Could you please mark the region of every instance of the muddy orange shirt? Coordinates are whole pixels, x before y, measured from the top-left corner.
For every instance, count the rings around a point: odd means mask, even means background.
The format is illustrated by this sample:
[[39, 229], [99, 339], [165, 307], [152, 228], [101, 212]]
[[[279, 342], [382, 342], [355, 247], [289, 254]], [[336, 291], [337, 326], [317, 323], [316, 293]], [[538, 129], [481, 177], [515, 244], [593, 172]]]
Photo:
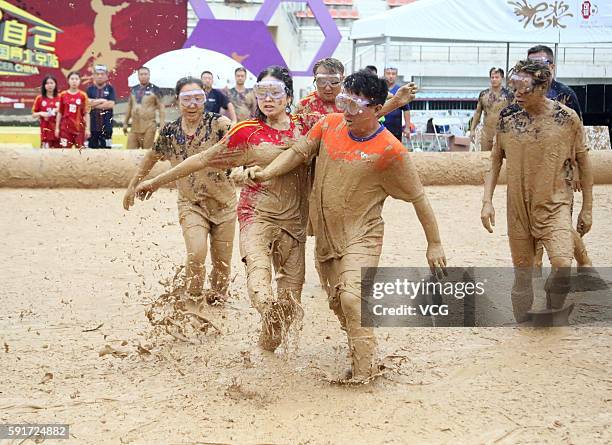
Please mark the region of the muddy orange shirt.
[[73, 94], [66, 90], [59, 94], [59, 111], [61, 114], [60, 128], [62, 132], [75, 134], [85, 130], [85, 124], [84, 117], [88, 109], [88, 99], [86, 94], [80, 90]]
[[[299, 241], [305, 241], [305, 231], [308, 211], [307, 206], [308, 185], [307, 166], [301, 166], [293, 171], [264, 183], [242, 188], [237, 209], [237, 215], [241, 228], [255, 221], [266, 221], [277, 225]], [[249, 120], [236, 124], [224, 138], [214, 148], [214, 157], [208, 161], [208, 165], [219, 168], [228, 168], [257, 165], [265, 167], [297, 139], [306, 133], [306, 128], [299, 117], [291, 116], [290, 128], [286, 130], [278, 130], [259, 120]]]
[[56, 140], [55, 134], [56, 118], [56, 114], [59, 107], [59, 96], [52, 98], [45, 97], [38, 95], [35, 100], [32, 108], [32, 112], [51, 112], [53, 115], [49, 117], [40, 117], [41, 138], [41, 142], [50, 142]]
[[406, 201], [413, 201], [421, 197], [424, 192], [419, 176], [407, 150], [388, 130], [384, 129], [370, 140], [358, 142], [351, 137], [342, 114], [329, 114], [321, 119], [305, 137], [291, 148], [304, 158], [305, 164], [318, 155], [313, 191], [310, 200], [310, 215], [316, 239], [316, 254], [319, 261], [342, 257], [349, 253], [372, 255], [380, 254], [384, 229], [384, 223], [381, 215], [385, 199], [389, 196]]

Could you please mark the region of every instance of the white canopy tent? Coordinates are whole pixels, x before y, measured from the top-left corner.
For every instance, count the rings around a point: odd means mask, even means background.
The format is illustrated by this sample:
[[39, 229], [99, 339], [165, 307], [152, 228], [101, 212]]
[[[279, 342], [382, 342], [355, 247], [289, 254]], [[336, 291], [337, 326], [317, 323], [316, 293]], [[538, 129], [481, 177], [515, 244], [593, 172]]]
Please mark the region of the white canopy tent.
[[352, 72], [355, 68], [356, 51], [358, 47], [385, 44], [385, 66], [388, 66], [389, 46], [391, 42], [435, 42], [506, 43], [506, 69], [509, 64], [509, 50], [512, 43], [538, 43], [554, 45], [556, 51], [559, 44], [591, 44], [612, 42], [612, 2], [608, 0], [560, 0], [547, 2], [536, 0], [419, 0], [412, 3], [368, 18], [357, 20], [353, 25], [350, 38], [353, 42]]

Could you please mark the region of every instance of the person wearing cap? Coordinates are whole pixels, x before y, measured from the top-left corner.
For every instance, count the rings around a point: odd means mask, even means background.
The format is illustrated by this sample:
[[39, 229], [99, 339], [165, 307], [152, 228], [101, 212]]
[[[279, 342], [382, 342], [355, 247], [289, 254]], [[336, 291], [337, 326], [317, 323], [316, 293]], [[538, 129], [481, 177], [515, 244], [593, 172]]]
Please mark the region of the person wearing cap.
[[[409, 140], [410, 136], [410, 108], [408, 103], [385, 116], [384, 125], [401, 143], [402, 139], [402, 133], [404, 133]], [[391, 67], [386, 67], [384, 70], [384, 75], [388, 88], [390, 94], [395, 95], [400, 88], [400, 86], [397, 82], [398, 71], [397, 68]], [[405, 122], [404, 130], [402, 127], [402, 115]]]
[[95, 65], [94, 70], [94, 82], [87, 90], [87, 95], [90, 100], [90, 123], [91, 135], [88, 141], [88, 148], [111, 148], [112, 144], [112, 139], [113, 109], [116, 99], [115, 89], [108, 83], [108, 68], [104, 65]]
[[490, 87], [480, 92], [476, 110], [471, 123], [470, 132], [471, 141], [474, 142], [476, 133], [476, 128], [481, 120], [481, 116], [484, 112], [483, 130], [480, 142], [481, 151], [491, 151], [493, 145], [493, 141], [500, 111], [512, 103], [513, 99], [512, 92], [507, 88], [503, 86], [504, 74], [504, 69], [492, 67], [489, 71]]

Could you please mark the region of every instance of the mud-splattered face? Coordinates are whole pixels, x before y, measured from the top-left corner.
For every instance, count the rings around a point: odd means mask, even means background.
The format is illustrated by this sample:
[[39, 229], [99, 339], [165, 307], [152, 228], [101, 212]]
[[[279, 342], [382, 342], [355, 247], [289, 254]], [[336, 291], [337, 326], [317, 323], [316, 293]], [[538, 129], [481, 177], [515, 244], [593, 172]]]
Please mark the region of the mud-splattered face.
[[268, 75], [262, 79], [255, 85], [254, 90], [256, 96], [258, 107], [267, 118], [273, 118], [285, 113], [287, 108], [289, 99], [285, 90], [285, 84], [280, 80], [270, 75]]
[[371, 127], [377, 120], [376, 113], [382, 106], [371, 104], [371, 99], [357, 94], [347, 89], [338, 96], [343, 98], [343, 104], [339, 104], [339, 101], [335, 101], [338, 107], [343, 110], [345, 120], [349, 129], [356, 131], [361, 131]]
[[508, 84], [513, 93], [517, 103], [522, 108], [529, 108], [536, 103], [541, 102], [546, 93], [546, 89], [545, 85], [534, 85], [534, 78], [530, 73], [522, 72], [518, 72], [511, 75]]
[[498, 88], [502, 85], [503, 78], [499, 72], [493, 72], [491, 73], [490, 78], [490, 83], [493, 88]]
[[190, 84], [184, 85], [181, 89], [178, 96], [179, 110], [182, 116], [189, 120], [199, 119], [203, 112], [206, 99], [205, 93], [198, 84]]
[[333, 72], [325, 67], [319, 66], [316, 72], [314, 81], [317, 89], [318, 96], [325, 102], [333, 102], [341, 90], [343, 77], [341, 74]]

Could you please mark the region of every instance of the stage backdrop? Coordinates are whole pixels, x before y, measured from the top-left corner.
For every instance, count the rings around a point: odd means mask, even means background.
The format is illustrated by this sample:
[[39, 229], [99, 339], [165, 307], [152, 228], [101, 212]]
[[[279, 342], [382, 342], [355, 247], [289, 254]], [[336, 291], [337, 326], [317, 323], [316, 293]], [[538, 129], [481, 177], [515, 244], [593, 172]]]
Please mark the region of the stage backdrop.
[[50, 74], [57, 77], [60, 89], [67, 88], [66, 74], [71, 71], [79, 71], [83, 78], [81, 83], [90, 84], [94, 62], [107, 65], [110, 71], [110, 79], [120, 97], [128, 96], [128, 76], [141, 64], [162, 53], [182, 47], [186, 39], [187, 6], [185, 0], [126, 1], [114, 0], [0, 0], [0, 108], [29, 108], [35, 96], [39, 94], [41, 82], [45, 75]]

